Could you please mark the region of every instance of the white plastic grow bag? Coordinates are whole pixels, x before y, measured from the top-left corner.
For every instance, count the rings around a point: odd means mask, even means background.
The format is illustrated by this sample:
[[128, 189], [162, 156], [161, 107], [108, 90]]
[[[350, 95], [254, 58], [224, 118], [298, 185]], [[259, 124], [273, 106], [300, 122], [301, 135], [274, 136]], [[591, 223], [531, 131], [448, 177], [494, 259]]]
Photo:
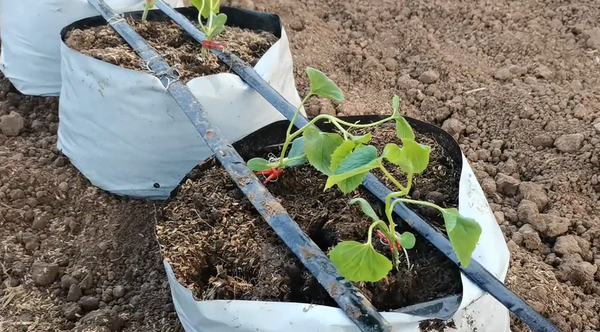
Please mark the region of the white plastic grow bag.
[[[186, 332], [282, 332], [358, 332], [359, 330], [349, 318], [338, 308], [325, 306], [294, 303], [226, 300], [196, 301], [189, 290], [178, 282], [169, 263], [165, 259], [164, 263], [176, 311]], [[500, 280], [504, 281], [508, 270], [510, 254], [500, 229], [478, 182], [464, 155], [460, 182], [459, 195], [459, 210], [464, 216], [476, 219], [482, 227], [482, 235], [473, 255], [473, 257]], [[456, 324], [456, 329], [448, 327], [444, 331], [476, 332], [510, 332], [510, 324], [509, 311], [491, 296], [482, 291], [461, 273], [463, 288], [462, 300], [458, 309], [451, 319]], [[423, 317], [403, 313], [383, 312], [383, 317], [390, 322], [397, 332], [420, 332], [419, 323], [434, 316]]]
[[[85, 0], [0, 0], [1, 43], [0, 68], [17, 90], [26, 95], [49, 96], [58, 96], [61, 89], [60, 54], [60, 32], [62, 28], [80, 19], [88, 17], [97, 16], [98, 12]], [[139, 10], [143, 9], [144, 0], [105, 0], [115, 11], [119, 12]], [[172, 6], [183, 7], [183, 0], [165, 0]]]
[[[71, 49], [61, 42], [63, 82], [59, 106], [58, 148], [70, 159], [74, 166], [96, 186], [112, 193], [140, 198], [166, 199], [188, 172], [213, 154], [181, 109], [156, 77], [146, 73], [122, 68], [84, 55]], [[219, 127], [225, 138], [232, 143], [265, 126], [285, 118], [262, 97], [233, 73], [222, 73], [193, 79], [186, 84], [204, 107], [212, 123]], [[282, 28], [281, 37], [263, 56], [253, 68], [277, 91], [292, 104], [296, 106], [301, 103], [294, 81], [292, 59], [287, 36]]]

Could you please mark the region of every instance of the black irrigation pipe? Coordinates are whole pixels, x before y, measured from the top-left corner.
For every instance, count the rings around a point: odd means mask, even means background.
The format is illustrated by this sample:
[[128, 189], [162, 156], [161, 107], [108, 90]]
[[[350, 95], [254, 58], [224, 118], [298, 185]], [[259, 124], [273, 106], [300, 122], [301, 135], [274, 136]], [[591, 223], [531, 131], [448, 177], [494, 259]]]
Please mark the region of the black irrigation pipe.
[[302, 231], [298, 225], [263, 185], [253, 172], [247, 167], [243, 159], [228, 141], [224, 139], [219, 129], [208, 120], [204, 109], [186, 85], [179, 81], [177, 75], [162, 58], [140, 35], [136, 33], [122, 16], [117, 14], [102, 0], [88, 0], [88, 2], [98, 10], [110, 26], [117, 31], [144, 61], [179, 105], [235, 183], [242, 191], [261, 215], [290, 249], [316, 278], [350, 319], [364, 332], [394, 332], [392, 327], [371, 304], [360, 291], [338, 274], [335, 266], [313, 241]]
[[[395, 205], [394, 212], [424, 237], [453, 262], [454, 262], [465, 275], [482, 289], [490, 294], [529, 326], [534, 332], [562, 332], [542, 315], [536, 311], [523, 300], [509, 289], [489, 271], [473, 258], [467, 268], [461, 266], [447, 238], [431, 226], [416, 213], [410, 209], [403, 202]], [[225, 63], [244, 81], [277, 109], [283, 115], [289, 120], [293, 119], [296, 108], [292, 105], [267, 83], [255, 70], [242, 60], [233, 54], [228, 54], [211, 48], [212, 53]], [[191, 22], [187, 18], [176, 11], [162, 0], [156, 0], [155, 5], [180, 26], [197, 41], [201, 43], [205, 38], [204, 34]], [[363, 182], [364, 187], [383, 201], [391, 191], [380, 182], [373, 174], [369, 173]], [[309, 120], [301, 115], [296, 119], [295, 126], [299, 128], [307, 124]]]

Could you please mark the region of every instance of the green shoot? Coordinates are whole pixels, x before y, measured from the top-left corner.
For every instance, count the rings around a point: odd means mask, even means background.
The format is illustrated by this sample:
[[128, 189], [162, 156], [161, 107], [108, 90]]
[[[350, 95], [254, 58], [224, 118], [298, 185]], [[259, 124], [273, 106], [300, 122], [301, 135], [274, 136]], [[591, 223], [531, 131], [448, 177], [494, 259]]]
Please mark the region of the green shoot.
[[[201, 55], [204, 59], [208, 53], [208, 49], [213, 48], [222, 48], [221, 44], [212, 41], [217, 35], [224, 31], [227, 18], [226, 14], [219, 13], [220, 7], [220, 0], [189, 0], [199, 11], [198, 20], [198, 25], [205, 36], [205, 40], [202, 44], [202, 48]], [[203, 19], [206, 20], [206, 24], [203, 23]]]
[[[394, 205], [400, 202], [421, 205], [437, 209], [443, 217], [450, 242], [462, 266], [467, 267], [481, 234], [481, 227], [475, 220], [461, 216], [456, 208], [444, 209], [434, 204], [405, 198], [410, 193], [413, 177], [425, 171], [429, 163], [430, 147], [416, 142], [414, 133], [409, 123], [399, 113], [400, 98], [396, 95], [392, 100], [392, 115], [374, 123], [365, 124], [349, 123], [330, 115], [323, 114], [314, 118], [306, 125], [292, 133], [294, 123], [307, 100], [314, 96], [321, 97], [340, 102], [344, 100], [344, 95], [334, 82], [318, 70], [308, 67], [307, 72], [310, 82], [310, 90], [298, 107], [287, 131], [280, 158], [274, 161], [270, 161], [260, 158], [254, 158], [248, 161], [248, 167], [259, 174], [268, 175], [265, 184], [283, 173], [283, 169], [308, 163], [327, 176], [325, 190], [337, 186], [344, 194], [348, 194], [358, 188], [368, 173], [378, 168], [397, 189], [386, 197], [385, 206], [386, 223], [379, 218], [366, 200], [359, 198], [351, 200], [350, 204], [360, 204], [361, 210], [374, 221], [369, 228], [367, 243], [348, 241], [340, 242], [329, 254], [341, 275], [350, 281], [376, 282], [385, 278], [392, 268], [398, 269], [400, 261], [400, 249], [404, 252], [409, 270], [410, 264], [406, 250], [415, 247], [415, 237], [412, 233], [397, 234], [393, 217]], [[396, 136], [402, 144], [388, 143], [380, 155], [376, 148], [370, 144], [372, 133], [356, 136], [351, 133], [351, 129], [369, 129], [391, 121], [395, 123]], [[392, 258], [392, 262], [374, 249], [372, 243], [373, 231], [390, 248]], [[327, 133], [319, 131], [312, 126], [319, 120], [325, 120], [337, 127], [338, 133]], [[406, 174], [406, 183], [400, 183], [384, 165], [384, 161], [396, 167]], [[286, 153], [291, 144], [291, 148], [286, 158]]]
[[144, 6], [144, 9], [141, 20], [142, 22], [146, 22], [149, 11], [151, 9], [154, 7], [154, 0], [145, 0]]

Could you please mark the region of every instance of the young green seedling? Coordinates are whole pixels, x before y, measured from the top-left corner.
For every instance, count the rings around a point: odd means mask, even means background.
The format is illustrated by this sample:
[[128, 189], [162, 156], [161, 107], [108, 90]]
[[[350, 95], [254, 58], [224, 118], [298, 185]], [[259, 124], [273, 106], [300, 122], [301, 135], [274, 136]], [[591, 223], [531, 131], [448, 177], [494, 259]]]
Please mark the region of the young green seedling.
[[[200, 29], [205, 35], [205, 39], [202, 43], [202, 48], [201, 55], [204, 59], [208, 53], [208, 50], [212, 48], [221, 49], [223, 48], [223, 44], [213, 41], [213, 38], [225, 30], [225, 24], [227, 20], [227, 14], [219, 13], [220, 7], [220, 0], [189, 0], [199, 11], [198, 22]], [[206, 19], [206, 24], [203, 24], [203, 19]]]
[[[409, 123], [399, 113], [399, 97], [395, 96], [392, 101], [393, 115], [376, 122], [367, 124], [349, 123], [330, 115], [323, 114], [314, 118], [306, 125], [292, 133], [292, 129], [302, 107], [311, 96], [318, 96], [341, 102], [345, 98], [335, 83], [318, 70], [308, 67], [307, 72], [310, 82], [310, 90], [299, 106], [288, 128], [280, 158], [271, 161], [260, 158], [253, 158], [246, 163], [250, 169], [267, 176], [265, 184], [283, 173], [283, 168], [298, 166], [307, 162], [328, 177], [324, 190], [337, 186], [345, 195], [358, 188], [368, 173], [373, 170], [380, 170], [384, 175], [398, 190], [386, 196], [385, 209], [387, 224], [378, 217], [368, 203], [363, 199], [353, 199], [350, 204], [359, 203], [363, 212], [374, 221], [369, 229], [367, 242], [363, 244], [353, 241], [340, 242], [329, 254], [332, 261], [338, 268], [342, 276], [351, 281], [364, 281], [375, 282], [385, 278], [393, 267], [398, 268], [400, 249], [411, 249], [414, 245], [414, 236], [410, 233], [396, 234], [393, 218], [393, 207], [399, 202], [426, 206], [438, 210], [444, 219], [448, 237], [461, 265], [468, 266], [473, 252], [481, 234], [481, 228], [475, 220], [463, 216], [454, 208], [445, 209], [432, 203], [404, 198], [410, 193], [413, 177], [425, 171], [429, 163], [430, 147], [416, 142], [414, 133]], [[391, 121], [395, 122], [396, 137], [403, 143], [401, 147], [394, 143], [388, 143], [380, 155], [376, 147], [369, 145], [373, 134], [353, 135], [350, 131], [358, 128], [369, 129]], [[379, 253], [372, 247], [372, 236], [373, 230], [388, 245], [392, 253], [392, 262]], [[329, 133], [321, 132], [312, 126], [319, 120], [326, 120], [334, 125], [340, 133]], [[384, 161], [395, 166], [406, 174], [406, 185], [401, 184], [385, 166]], [[289, 154], [285, 157], [290, 143], [291, 147]]]
[[145, 0], [144, 6], [144, 9], [141, 20], [142, 22], [146, 22], [149, 11], [151, 9], [154, 7], [154, 0]]

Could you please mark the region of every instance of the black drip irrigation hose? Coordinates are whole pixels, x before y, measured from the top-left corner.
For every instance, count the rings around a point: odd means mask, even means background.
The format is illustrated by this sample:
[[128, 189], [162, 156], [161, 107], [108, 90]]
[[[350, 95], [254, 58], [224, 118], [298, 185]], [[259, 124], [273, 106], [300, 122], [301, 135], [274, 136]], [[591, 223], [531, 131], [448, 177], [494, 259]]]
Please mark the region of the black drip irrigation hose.
[[[491, 295], [530, 327], [534, 332], [562, 332], [542, 315], [536, 311], [517, 295], [511, 291], [498, 279], [477, 261], [473, 258], [467, 268], [461, 266], [454, 252], [448, 239], [430, 225], [420, 216], [409, 208], [403, 203], [399, 202], [395, 205], [394, 212], [431, 243], [455, 264], [466, 276], [483, 290]], [[289, 120], [293, 120], [296, 108], [285, 99], [262, 78], [252, 67], [236, 56], [214, 49], [209, 50], [226, 64], [245, 82], [264, 98]], [[176, 11], [162, 0], [156, 0], [155, 5], [180, 26], [197, 41], [201, 43], [205, 40], [204, 34], [191, 22], [187, 18]], [[391, 191], [376, 178], [373, 174], [369, 173], [363, 182], [364, 187], [384, 202], [386, 197]], [[307, 124], [309, 120], [300, 114], [295, 122], [295, 126], [299, 128]]]
[[121, 15], [117, 15], [103, 0], [87, 0], [90, 4], [96, 8], [107, 21], [110, 26], [117, 31], [144, 61], [179, 105], [235, 183], [240, 188], [256, 209], [283, 241], [317, 279], [348, 317], [364, 332], [394, 332], [393, 328], [370, 303], [361, 292], [337, 273], [337, 269], [329, 259], [309, 237], [302, 231], [298, 225], [263, 185], [253, 172], [247, 167], [243, 159], [227, 140], [223, 138], [219, 129], [210, 123], [202, 106], [186, 85], [179, 81], [177, 75], [164, 60], [140, 35], [136, 33]]

